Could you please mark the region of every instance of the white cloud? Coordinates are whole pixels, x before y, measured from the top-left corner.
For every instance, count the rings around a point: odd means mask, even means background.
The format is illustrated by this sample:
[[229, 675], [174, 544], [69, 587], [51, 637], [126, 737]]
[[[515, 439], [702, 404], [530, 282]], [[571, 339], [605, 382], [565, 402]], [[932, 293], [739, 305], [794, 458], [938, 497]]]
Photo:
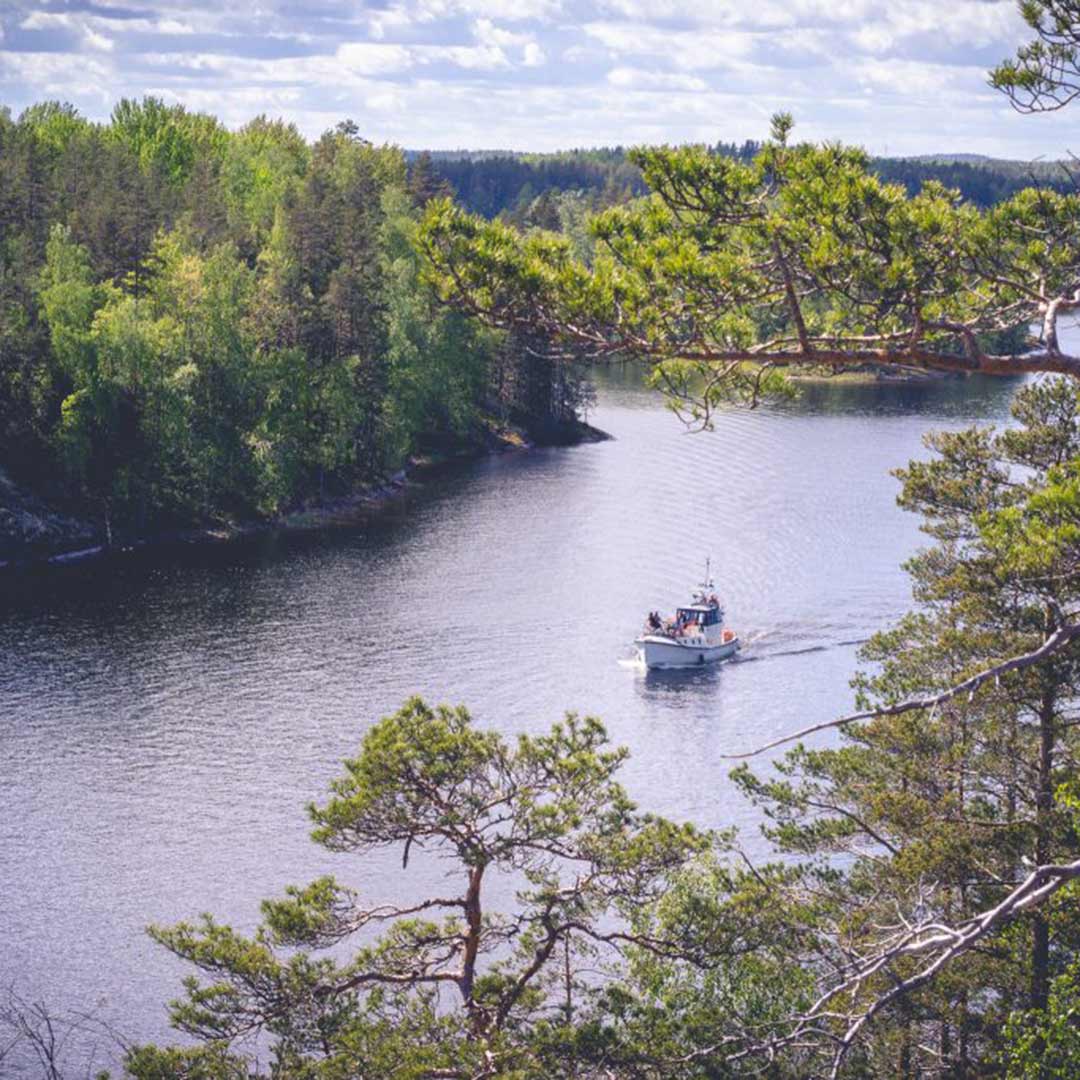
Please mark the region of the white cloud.
[[19, 14], [6, 22], [43, 35], [42, 53], [0, 51], [0, 97], [16, 110], [44, 97], [66, 97], [89, 114], [104, 119], [116, 98], [153, 92], [215, 113], [234, 126], [265, 110], [295, 120], [312, 136], [353, 111], [366, 135], [411, 146], [544, 148], [636, 141], [737, 140], [764, 135], [770, 113], [783, 107], [796, 113], [798, 137], [839, 139], [894, 153], [960, 149], [1022, 157], [1080, 147], [1080, 111], [1027, 119], [1016, 117], [986, 85], [986, 66], [1027, 37], [1012, 0], [595, 0], [387, 0], [376, 9], [362, 0], [329, 0], [310, 9], [261, 0], [247, 9], [221, 4], [207, 11], [200, 0], [141, 0], [137, 19], [95, 5], [90, 13], [19, 0]]
[[[93, 35], [94, 47], [102, 47], [95, 41], [107, 35], [141, 33], [180, 35], [189, 35], [197, 32], [190, 23], [168, 16], [159, 19], [141, 17], [124, 19], [108, 14], [106, 9], [99, 7], [93, 12], [60, 12], [34, 11], [19, 23], [20, 29], [40, 31], [63, 29], [77, 31], [87, 40]], [[204, 19], [200, 16], [202, 23], [200, 30], [205, 33], [210, 29], [209, 19]]]
[[562, 13], [564, 6], [563, 0], [397, 0], [387, 7], [365, 13], [364, 17], [373, 35], [381, 39], [389, 33], [398, 32], [413, 27], [455, 17], [496, 19], [504, 21], [549, 21]]
[[393, 7], [384, 9], [367, 12], [368, 31], [371, 37], [377, 40], [383, 40], [390, 33], [409, 27], [414, 22], [414, 17], [402, 7]]
[[629, 57], [646, 58], [657, 68], [670, 66], [689, 71], [744, 67], [751, 62], [760, 67], [779, 66], [779, 61], [792, 55], [804, 58], [820, 54], [821, 46], [818, 33], [811, 31], [778, 31], [767, 34], [737, 29], [671, 30], [641, 22], [592, 22], [584, 25], [584, 34], [602, 43], [616, 58]]
[[403, 71], [412, 65], [413, 57], [408, 49], [398, 45], [364, 42], [347, 42], [338, 47], [335, 54], [336, 61], [350, 72], [366, 75], [385, 74]]
[[407, 96], [398, 90], [388, 88], [367, 95], [364, 99], [365, 108], [374, 112], [387, 113], [401, 113], [407, 109]]
[[561, 13], [564, 7], [563, 0], [418, 0], [416, 6], [422, 11], [428, 12], [430, 17], [459, 14], [503, 19], [508, 21], [521, 20], [548, 20]]
[[498, 26], [490, 18], [482, 18], [475, 21], [473, 25], [474, 36], [479, 43], [486, 45], [499, 47], [516, 46], [523, 46], [534, 41], [532, 34], [510, 31]]
[[489, 71], [509, 67], [510, 63], [505, 53], [500, 47], [491, 45], [478, 45], [476, 46], [451, 46], [447, 47], [433, 46], [418, 47], [417, 51], [426, 63], [436, 62], [446, 60], [458, 67], [469, 70]]
[[521, 52], [521, 61], [524, 67], [538, 67], [544, 64], [546, 57], [543, 49], [536, 40], [534, 34], [520, 31], [512, 31], [497, 25], [489, 18], [480, 18], [473, 23], [473, 36], [479, 44], [490, 50], [497, 50], [501, 53], [508, 48], [519, 48]]
[[88, 27], [83, 29], [82, 36], [84, 41], [89, 47], [101, 51], [112, 51], [114, 47], [114, 42], [106, 36], [98, 33]]
[[863, 59], [852, 63], [851, 74], [863, 87], [892, 93], [914, 104], [921, 102], [935, 102], [947, 100], [957, 103], [967, 98], [994, 99], [994, 95], [984, 85], [985, 73], [979, 68], [967, 68], [905, 60]]
[[161, 34], [180, 35], [188, 35], [196, 33], [195, 28], [189, 23], [173, 18], [167, 18], [156, 21], [152, 28]]
[[20, 29], [29, 30], [42, 30], [60, 28], [70, 28], [73, 23], [73, 18], [70, 14], [50, 12], [35, 11], [25, 18], [19, 24]]
[[626, 89], [672, 90], [679, 91], [703, 91], [707, 89], [707, 84], [703, 79], [693, 76], [622, 67], [617, 67], [607, 73], [607, 82], [613, 86]]
[[888, 25], [879, 22], [861, 26], [851, 34], [851, 40], [858, 50], [874, 53], [883, 53], [891, 49], [897, 40], [895, 32]]

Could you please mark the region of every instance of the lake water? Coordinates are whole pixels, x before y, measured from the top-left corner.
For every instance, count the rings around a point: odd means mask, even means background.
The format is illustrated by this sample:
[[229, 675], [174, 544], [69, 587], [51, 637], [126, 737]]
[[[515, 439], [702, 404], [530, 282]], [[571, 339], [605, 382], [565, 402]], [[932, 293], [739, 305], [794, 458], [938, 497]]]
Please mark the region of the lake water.
[[[632, 753], [624, 781], [643, 807], [708, 826], [739, 825], [751, 850], [761, 850], [752, 813], [729, 782], [725, 755], [849, 709], [857, 644], [906, 610], [910, 588], [899, 564], [921, 544], [916, 521], [896, 508], [892, 469], [921, 454], [924, 431], [1005, 419], [1016, 381], [977, 381], [906, 385], [812, 385], [796, 403], [722, 415], [713, 433], [688, 434], [630, 369], [601, 374], [598, 406], [589, 419], [615, 437], [604, 443], [505, 455], [465, 465], [428, 481], [367, 526], [157, 554], [6, 584], [0, 596], [0, 980], [56, 1006], [91, 1008], [135, 1038], [168, 1038], [164, 1002], [178, 991], [182, 968], [147, 939], [142, 927], [210, 911], [241, 929], [255, 924], [259, 899], [330, 870], [378, 900], [416, 896], [431, 870], [392, 858], [360, 860], [330, 855], [310, 843], [304, 805], [322, 796], [342, 757], [354, 753], [366, 728], [413, 693], [469, 706], [478, 721], [507, 733], [542, 730], [568, 709], [596, 714]], [[711, 670], [644, 674], [624, 662], [646, 611], [680, 603], [698, 579], [710, 554], [730, 621], [747, 644], [739, 661]]]

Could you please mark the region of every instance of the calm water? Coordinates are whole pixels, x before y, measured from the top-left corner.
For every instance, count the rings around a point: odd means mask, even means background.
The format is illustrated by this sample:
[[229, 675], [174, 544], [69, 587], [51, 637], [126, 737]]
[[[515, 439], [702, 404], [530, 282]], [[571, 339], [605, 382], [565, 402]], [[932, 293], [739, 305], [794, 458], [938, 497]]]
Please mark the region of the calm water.
[[[164, 1002], [179, 989], [180, 967], [145, 938], [143, 926], [210, 911], [241, 928], [255, 923], [258, 899], [329, 870], [378, 899], [416, 895], [431, 870], [390, 859], [353, 860], [324, 853], [308, 841], [304, 804], [321, 795], [368, 725], [413, 693], [469, 706], [480, 721], [508, 733], [545, 728], [566, 709], [596, 713], [633, 755], [624, 779], [643, 806], [708, 826], [740, 824], [754, 847], [753, 817], [728, 781], [724, 755], [849, 708], [857, 643], [904, 611], [910, 591], [898, 564], [921, 543], [915, 521], [895, 508], [896, 483], [887, 472], [920, 454], [923, 431], [1004, 418], [1016, 383], [810, 387], [796, 405], [723, 416], [713, 434], [689, 435], [629, 371], [604, 376], [593, 421], [616, 437], [608, 443], [503, 456], [469, 465], [429, 483], [368, 527], [173, 553], [110, 567], [74, 569], [0, 593], [0, 958], [0, 980], [60, 1006], [91, 1007], [136, 1038], [166, 1036]], [[621, 662], [646, 610], [673, 607], [696, 581], [710, 552], [732, 624], [749, 643], [741, 661], [709, 671], [645, 675]]]

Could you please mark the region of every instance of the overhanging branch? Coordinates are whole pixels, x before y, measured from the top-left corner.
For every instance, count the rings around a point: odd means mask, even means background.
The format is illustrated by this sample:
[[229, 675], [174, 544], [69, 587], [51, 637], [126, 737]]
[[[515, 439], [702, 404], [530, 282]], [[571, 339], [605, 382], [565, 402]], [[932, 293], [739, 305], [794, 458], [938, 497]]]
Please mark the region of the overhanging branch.
[[895, 716], [914, 711], [922, 711], [935, 709], [964, 694], [972, 694], [988, 681], [997, 679], [1006, 674], [1032, 667], [1062, 649], [1080, 635], [1080, 623], [1064, 622], [1035, 649], [993, 665], [939, 693], [910, 699], [891, 705], [854, 713], [807, 727], [772, 741], [749, 752], [721, 755], [726, 760], [748, 759], [810, 735], [856, 722]]

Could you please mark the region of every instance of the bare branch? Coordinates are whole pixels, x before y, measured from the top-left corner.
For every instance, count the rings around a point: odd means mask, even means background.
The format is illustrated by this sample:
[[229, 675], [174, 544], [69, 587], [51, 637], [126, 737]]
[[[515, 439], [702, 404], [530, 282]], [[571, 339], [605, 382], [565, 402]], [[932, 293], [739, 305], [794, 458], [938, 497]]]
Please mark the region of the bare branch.
[[856, 722], [900, 715], [912, 711], [934, 709], [964, 694], [971, 694], [988, 681], [997, 679], [1006, 674], [1034, 666], [1060, 650], [1080, 635], [1080, 623], [1065, 622], [1049, 635], [1038, 648], [989, 667], [940, 693], [907, 700], [891, 705], [859, 712], [810, 726], [772, 741], [749, 752], [721, 755], [722, 759], [733, 760], [748, 759], [810, 735]]
[[[1067, 864], [1048, 864], [1037, 867], [1025, 880], [996, 905], [977, 916], [951, 927], [934, 920], [925, 920], [910, 926], [875, 952], [856, 961], [844, 975], [840, 983], [824, 993], [812, 1009], [801, 1018], [793, 1033], [780, 1041], [785, 1042], [801, 1036], [824, 1020], [841, 1018], [847, 1025], [834, 1050], [831, 1077], [837, 1077], [845, 1058], [864, 1027], [877, 1015], [891, 1004], [929, 982], [949, 963], [974, 948], [991, 934], [1023, 912], [1039, 905], [1070, 881], [1080, 878], [1079, 859]], [[840, 995], [849, 995], [853, 1000], [872, 977], [885, 973], [892, 975], [892, 986], [849, 1014], [839, 1013], [831, 1005]], [[900, 959], [928, 954], [930, 958], [912, 974], [900, 979], [891, 973], [892, 966]]]

